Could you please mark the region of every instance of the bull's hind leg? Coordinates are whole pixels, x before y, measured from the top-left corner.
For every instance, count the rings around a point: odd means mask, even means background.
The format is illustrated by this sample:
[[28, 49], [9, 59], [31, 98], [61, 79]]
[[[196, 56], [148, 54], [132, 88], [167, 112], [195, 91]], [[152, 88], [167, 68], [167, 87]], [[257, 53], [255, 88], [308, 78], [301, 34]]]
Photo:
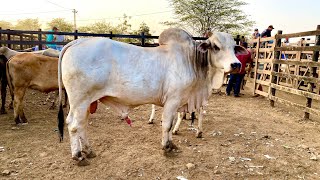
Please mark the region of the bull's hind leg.
[[152, 104], [152, 109], [150, 117], [148, 122], [149, 124], [153, 124], [155, 113], [155, 106], [156, 105]]
[[24, 114], [23, 109], [23, 100], [25, 93], [26, 89], [24, 88], [15, 88], [14, 93], [14, 103], [13, 101], [14, 107], [14, 119], [16, 123], [16, 124], [23, 123], [27, 123], [27, 120]]
[[177, 121], [173, 130], [173, 134], [176, 134], [174, 135], [178, 134], [179, 129], [181, 122], [183, 118], [183, 117], [187, 114], [183, 112], [178, 112], [178, 116]]
[[90, 147], [89, 144], [87, 136], [87, 121], [89, 112], [88, 111], [89, 103], [79, 105], [76, 107], [71, 108], [67, 118], [68, 128], [70, 138], [72, 157], [73, 159], [78, 161], [78, 165], [80, 166], [84, 166], [89, 164], [89, 163], [86, 159], [86, 157], [90, 158], [95, 156]]
[[177, 148], [172, 142], [172, 134], [173, 126], [175, 119], [175, 115], [179, 106], [179, 103], [177, 102], [169, 102], [165, 104], [162, 116], [162, 143], [163, 149], [167, 152]]

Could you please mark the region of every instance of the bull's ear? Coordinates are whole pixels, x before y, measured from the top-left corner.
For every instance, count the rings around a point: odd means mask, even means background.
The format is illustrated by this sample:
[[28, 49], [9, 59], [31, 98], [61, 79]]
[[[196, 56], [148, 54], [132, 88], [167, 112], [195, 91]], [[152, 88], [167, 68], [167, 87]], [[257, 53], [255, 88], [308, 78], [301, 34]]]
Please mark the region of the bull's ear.
[[209, 43], [207, 42], [203, 42], [198, 46], [198, 50], [203, 53], [207, 52], [209, 48], [210, 50], [211, 46], [210, 41]]
[[244, 47], [237, 45], [236, 45], [234, 49], [235, 51], [235, 55], [247, 55], [248, 53], [248, 52]]

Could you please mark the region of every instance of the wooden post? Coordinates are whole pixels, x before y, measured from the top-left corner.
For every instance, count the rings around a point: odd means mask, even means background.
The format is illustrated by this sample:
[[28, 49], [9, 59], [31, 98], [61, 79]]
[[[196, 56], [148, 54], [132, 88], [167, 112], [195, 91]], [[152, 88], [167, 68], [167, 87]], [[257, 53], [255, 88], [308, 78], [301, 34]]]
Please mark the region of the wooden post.
[[78, 30], [75, 30], [74, 33], [74, 40], [78, 39]]
[[[281, 47], [281, 38], [277, 38], [277, 35], [275, 37], [276, 42], [275, 47]], [[274, 51], [274, 58], [278, 60], [280, 59], [281, 55], [280, 51]], [[274, 72], [278, 72], [279, 66], [278, 64], [272, 64], [273, 67], [271, 73], [272, 71]], [[271, 83], [276, 83], [277, 81], [277, 76], [271, 75]], [[271, 88], [271, 96], [275, 96], [276, 90], [275, 88]], [[270, 104], [273, 108], [274, 106], [274, 100], [271, 100], [270, 98]], [[277, 34], [282, 34], [282, 30], [278, 30], [278, 33]]]
[[144, 47], [145, 45], [145, 36], [144, 32], [141, 32], [141, 46]]
[[23, 45], [22, 44], [23, 40], [23, 36], [21, 34], [20, 36], [20, 50], [23, 50]]
[[[253, 90], [253, 95], [254, 97], [257, 87], [257, 83], [256, 82], [258, 73], [257, 75], [257, 72], [259, 68], [259, 66], [258, 61], [259, 57], [260, 41], [261, 37], [258, 37], [258, 41], [255, 48], [256, 48], [255, 52], [255, 56], [254, 63], [255, 61], [254, 71], [253, 86], [254, 87]], [[261, 85], [259, 84], [258, 84], [259, 87]]]
[[39, 47], [38, 46], [39, 50], [40, 50], [44, 49], [42, 47], [42, 30], [40, 29], [38, 29], [39, 33], [38, 34], [38, 39], [39, 43], [38, 45]]
[[113, 35], [112, 31], [110, 31], [110, 39], [112, 39], [112, 35]]
[[[10, 41], [11, 40], [11, 36], [10, 33], [7, 33], [7, 40]], [[7, 47], [11, 49], [12, 49], [11, 43], [10, 45], [8, 42]], [[11, 29], [6, 29], [9, 30]]]
[[[312, 61], [317, 62], [318, 62], [319, 55], [319, 51], [315, 51], [313, 52]], [[318, 76], [317, 71], [317, 67], [312, 67], [311, 69], [311, 73], [312, 77], [313, 77], [317, 78]], [[306, 106], [307, 108], [311, 108], [312, 103], [312, 99], [311, 98], [307, 98]], [[314, 87], [314, 83], [308, 83], [308, 92], [313, 92]], [[315, 39], [315, 46], [319, 46], [320, 44], [320, 37], [318, 34]], [[304, 117], [305, 119], [309, 119], [310, 117], [310, 113], [306, 112], [305, 111]], [[320, 25], [318, 25], [317, 28], [317, 30], [320, 30]]]
[[[0, 42], [2, 39], [2, 33], [0, 32]], [[0, 47], [2, 47], [2, 43], [0, 43]], [[2, 30], [2, 27], [0, 27], [0, 31]]]
[[[33, 34], [31, 34], [30, 39], [30, 41], [34, 41], [34, 37]], [[32, 45], [31, 45], [27, 48], [32, 48]]]

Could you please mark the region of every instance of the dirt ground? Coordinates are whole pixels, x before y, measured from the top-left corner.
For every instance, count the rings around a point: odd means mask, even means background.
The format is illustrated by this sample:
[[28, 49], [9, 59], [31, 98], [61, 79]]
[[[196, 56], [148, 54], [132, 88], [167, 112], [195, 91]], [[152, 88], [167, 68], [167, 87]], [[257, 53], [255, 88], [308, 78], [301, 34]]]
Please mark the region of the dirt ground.
[[57, 110], [49, 110], [50, 104], [44, 100], [48, 96], [31, 90], [27, 92], [25, 112], [30, 124], [15, 127], [13, 119], [13, 111], [9, 110], [7, 115], [0, 115], [0, 179], [156, 179], [174, 179], [181, 178], [202, 180], [211, 179], [320, 179], [320, 155], [320, 143], [319, 122], [302, 120], [303, 112], [276, 103], [276, 108], [271, 108], [267, 99], [260, 97], [251, 97], [249, 89], [245, 89], [243, 97], [236, 98], [222, 94], [214, 94], [211, 98], [205, 113], [203, 138], [196, 138], [194, 133], [189, 126], [190, 120], [183, 121], [178, 135], [174, 135], [174, 143], [180, 148], [166, 157], [161, 149], [161, 131], [160, 120], [162, 108], [157, 108], [155, 124], [147, 124], [151, 108], [150, 105], [140, 106], [130, 114], [134, 124], [130, 128], [125, 122], [121, 121], [117, 115], [100, 103], [97, 113], [90, 116], [89, 123], [89, 138], [97, 157], [90, 160], [90, 165], [85, 167], [78, 167], [71, 158], [70, 145], [66, 129], [66, 137], [63, 143], [58, 143], [57, 126]]

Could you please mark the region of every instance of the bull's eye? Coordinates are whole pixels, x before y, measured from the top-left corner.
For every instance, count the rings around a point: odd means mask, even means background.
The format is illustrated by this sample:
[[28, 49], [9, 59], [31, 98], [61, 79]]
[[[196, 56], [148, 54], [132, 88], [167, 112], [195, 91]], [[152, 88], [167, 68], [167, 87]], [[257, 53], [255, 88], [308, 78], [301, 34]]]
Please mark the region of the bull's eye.
[[216, 51], [219, 51], [220, 49], [217, 45], [213, 45], [213, 49]]

